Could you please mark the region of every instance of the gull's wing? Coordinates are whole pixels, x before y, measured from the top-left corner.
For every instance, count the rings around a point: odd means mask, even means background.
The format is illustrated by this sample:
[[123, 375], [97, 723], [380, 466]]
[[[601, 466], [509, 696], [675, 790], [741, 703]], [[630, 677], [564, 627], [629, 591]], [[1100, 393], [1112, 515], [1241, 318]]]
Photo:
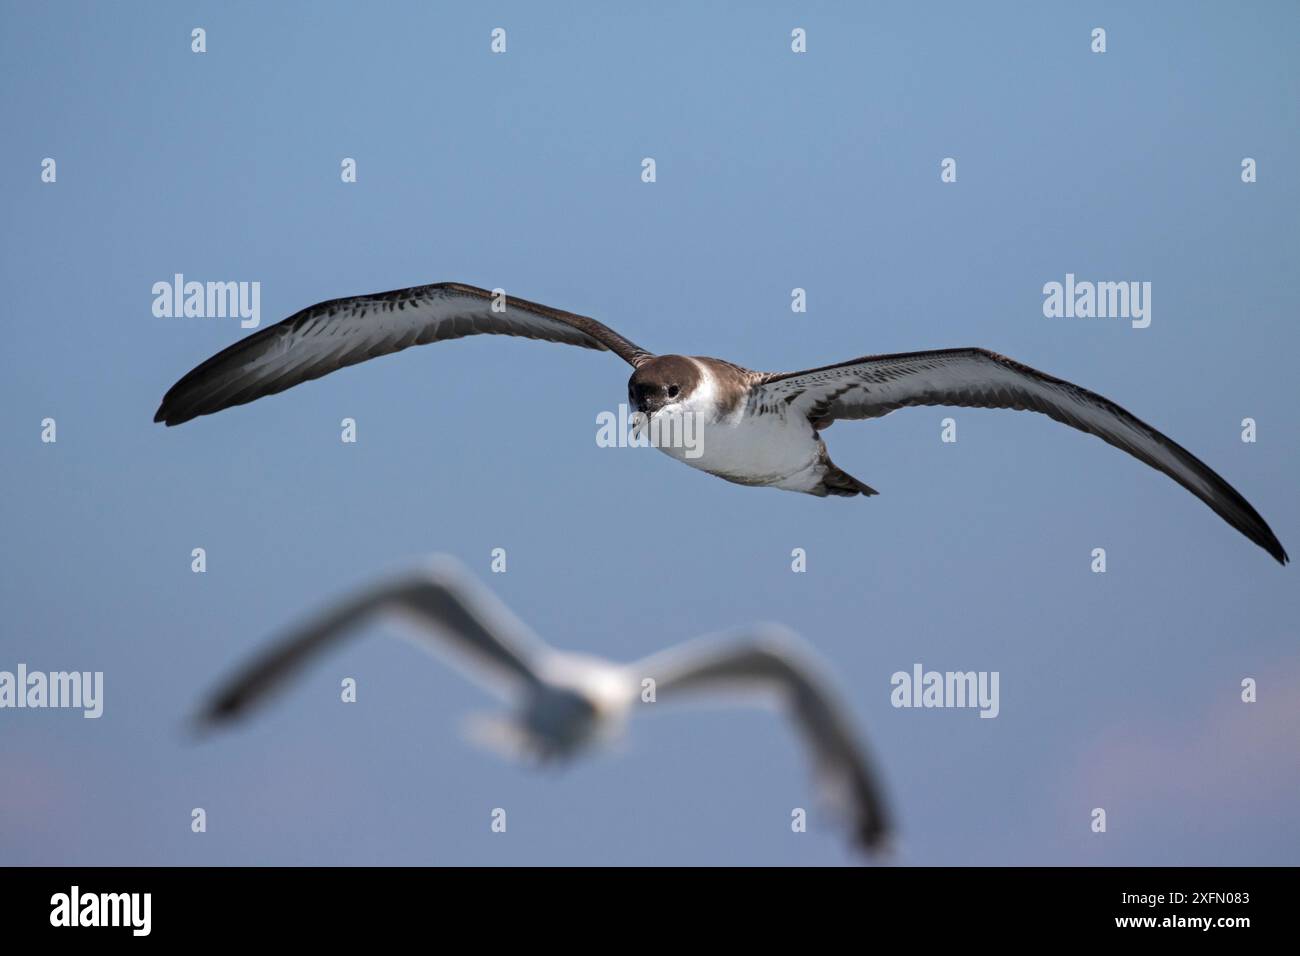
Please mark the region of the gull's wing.
[[286, 636], [250, 662], [211, 697], [200, 716], [200, 724], [216, 723], [239, 717], [268, 696], [322, 652], [364, 624], [375, 613], [396, 612], [412, 620], [431, 649], [450, 648], [486, 672], [486, 676], [528, 686], [538, 683], [536, 665], [550, 650], [510, 613], [487, 589], [477, 585], [453, 560], [443, 559], [432, 562], [420, 572], [371, 587], [322, 614]]
[[321, 302], [237, 342], [192, 369], [165, 394], [154, 421], [174, 425], [279, 392], [347, 366], [423, 344], [479, 334], [519, 336], [613, 352], [635, 367], [651, 355], [594, 319], [512, 297], [503, 297], [505, 311], [495, 311], [493, 292], [457, 283], [441, 283]]
[[1232, 486], [1187, 450], [1103, 396], [981, 348], [961, 348], [863, 357], [823, 368], [787, 373], [767, 373], [755, 388], [752, 399], [761, 407], [786, 406], [806, 415], [816, 428], [824, 428], [835, 420], [877, 418], [904, 406], [933, 405], [1031, 410], [1098, 437], [1174, 479], [1212, 508], [1218, 515], [1285, 565], [1289, 556], [1262, 517]]
[[706, 638], [676, 647], [628, 666], [628, 674], [637, 681], [654, 678], [657, 702], [669, 703], [702, 692], [734, 690], [757, 691], [776, 701], [793, 721], [810, 750], [819, 779], [828, 786], [835, 803], [851, 814], [855, 842], [867, 850], [881, 849], [893, 828], [878, 778], [865, 749], [852, 729], [850, 716], [800, 649], [801, 644], [788, 630], [764, 626], [725, 640]]

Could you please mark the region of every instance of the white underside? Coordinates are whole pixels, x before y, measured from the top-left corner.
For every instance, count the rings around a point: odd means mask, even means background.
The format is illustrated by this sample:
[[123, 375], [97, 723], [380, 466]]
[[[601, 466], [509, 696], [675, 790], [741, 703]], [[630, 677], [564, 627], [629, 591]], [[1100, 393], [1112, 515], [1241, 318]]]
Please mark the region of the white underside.
[[728, 417], [720, 417], [713, 399], [712, 382], [706, 381], [687, 402], [675, 403], [660, 410], [659, 415], [693, 414], [696, 418], [698, 445], [693, 449], [676, 445], [659, 445], [661, 451], [690, 466], [732, 481], [810, 493], [819, 486], [825, 469], [821, 443], [805, 418], [800, 415], [790, 417], [778, 412], [754, 416], [747, 415], [743, 406]]

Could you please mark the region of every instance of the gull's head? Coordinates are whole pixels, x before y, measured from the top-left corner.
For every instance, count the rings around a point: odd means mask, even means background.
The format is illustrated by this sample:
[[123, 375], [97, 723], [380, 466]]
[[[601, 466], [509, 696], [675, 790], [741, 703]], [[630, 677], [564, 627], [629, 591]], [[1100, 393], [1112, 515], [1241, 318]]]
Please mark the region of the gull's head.
[[519, 719], [533, 740], [533, 751], [544, 760], [563, 760], [583, 751], [612, 743], [622, 732], [629, 705], [635, 696], [635, 687], [629, 683], [623, 669], [601, 659], [573, 653], [557, 653], [540, 667], [543, 678], [541, 686], [525, 704]]
[[465, 728], [473, 741], [506, 757], [544, 764], [558, 764], [589, 750], [615, 742], [623, 730], [630, 705], [636, 697], [636, 686], [622, 668], [602, 659], [575, 654], [557, 652], [538, 662], [540, 681], [521, 699], [519, 709], [508, 715], [476, 715]]
[[599, 740], [603, 728], [599, 703], [578, 689], [550, 686], [537, 693], [526, 705], [518, 720], [530, 740], [529, 749], [536, 757], [545, 762], [570, 758]]
[[597, 705], [582, 694], [556, 688], [546, 688], [528, 700], [520, 711], [512, 714], [474, 714], [464, 727], [473, 742], [507, 758], [537, 764], [555, 764], [567, 761], [592, 745], [601, 737], [602, 731]]
[[629, 404], [633, 411], [643, 413], [649, 420], [662, 410], [677, 406], [688, 407], [692, 397], [701, 383], [702, 377], [698, 365], [683, 355], [663, 355], [652, 358], [637, 368], [629, 380], [628, 391]]

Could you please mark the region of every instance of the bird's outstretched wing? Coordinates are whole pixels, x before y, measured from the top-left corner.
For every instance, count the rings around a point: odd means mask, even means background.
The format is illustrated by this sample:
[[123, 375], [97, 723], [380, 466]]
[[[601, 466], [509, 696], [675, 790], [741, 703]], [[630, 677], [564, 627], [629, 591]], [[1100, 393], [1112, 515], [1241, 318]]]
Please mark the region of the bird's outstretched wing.
[[773, 700], [788, 714], [810, 750], [818, 778], [827, 787], [835, 803], [850, 814], [855, 842], [866, 850], [883, 849], [893, 829], [879, 780], [863, 745], [852, 730], [850, 716], [801, 649], [803, 643], [782, 628], [767, 626], [745, 631], [729, 639], [706, 638], [676, 647], [628, 666], [628, 674], [638, 682], [653, 677], [658, 704], [681, 700], [695, 694], [730, 690], [756, 691], [767, 700]]
[[594, 319], [524, 300], [457, 283], [441, 283], [321, 302], [237, 342], [203, 362], [178, 381], [165, 395], [153, 420], [174, 425], [279, 392], [347, 366], [423, 344], [481, 334], [520, 336], [613, 352], [635, 367], [651, 355]]
[[486, 672], [486, 676], [529, 686], [537, 684], [535, 666], [549, 650], [488, 591], [480, 586], [451, 558], [432, 560], [424, 570], [364, 590], [293, 631], [250, 662], [212, 696], [199, 716], [199, 725], [211, 725], [244, 715], [321, 653], [380, 612], [397, 612], [411, 619], [431, 649], [451, 648]]
[[1016, 409], [1040, 412], [1057, 421], [1096, 436], [1174, 479], [1213, 509], [1222, 518], [1285, 565], [1288, 554], [1258, 512], [1220, 476], [1184, 448], [1103, 396], [979, 347], [861, 357], [839, 364], [804, 371], [765, 374], [753, 396], [760, 406], [785, 405], [806, 416], [819, 429], [836, 420], [876, 418], [905, 406], [930, 405]]

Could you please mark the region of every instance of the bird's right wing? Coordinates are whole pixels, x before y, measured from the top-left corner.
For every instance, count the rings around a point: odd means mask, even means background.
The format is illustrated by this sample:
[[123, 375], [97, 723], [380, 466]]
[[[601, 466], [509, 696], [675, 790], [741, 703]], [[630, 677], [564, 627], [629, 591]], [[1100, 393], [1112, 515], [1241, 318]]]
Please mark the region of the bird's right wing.
[[511, 335], [613, 352], [635, 367], [651, 355], [595, 319], [458, 283], [441, 283], [321, 302], [233, 344], [195, 367], [172, 386], [164, 397], [153, 420], [172, 426], [270, 395], [337, 370], [412, 346], [481, 334]]
[[696, 693], [733, 689], [765, 691], [773, 695], [791, 719], [811, 751], [820, 780], [828, 786], [836, 803], [851, 813], [855, 842], [868, 851], [882, 848], [893, 829], [879, 779], [861, 742], [853, 731], [850, 716], [800, 648], [802, 644], [784, 629], [768, 626], [750, 630], [729, 641], [707, 638], [691, 642], [629, 665], [629, 674], [639, 682], [649, 677], [655, 680], [656, 701], [668, 703]]
[[758, 406], [785, 406], [807, 416], [814, 428], [822, 429], [838, 419], [871, 419], [908, 406], [946, 406], [1032, 410], [1100, 439], [1164, 473], [1194, 494], [1226, 521], [1284, 565], [1289, 560], [1284, 548], [1256, 509], [1223, 478], [1179, 444], [1103, 396], [988, 350], [977, 348], [960, 348], [861, 357], [826, 367], [795, 372], [763, 374], [754, 392]]
[[291, 633], [250, 662], [212, 696], [200, 715], [199, 724], [215, 724], [239, 717], [266, 698], [313, 659], [379, 612], [398, 612], [413, 620], [431, 649], [450, 648], [488, 672], [490, 676], [528, 685], [537, 683], [536, 663], [549, 650], [486, 589], [476, 584], [455, 561], [445, 558], [430, 563], [426, 569], [390, 582], [378, 584], [331, 609]]

